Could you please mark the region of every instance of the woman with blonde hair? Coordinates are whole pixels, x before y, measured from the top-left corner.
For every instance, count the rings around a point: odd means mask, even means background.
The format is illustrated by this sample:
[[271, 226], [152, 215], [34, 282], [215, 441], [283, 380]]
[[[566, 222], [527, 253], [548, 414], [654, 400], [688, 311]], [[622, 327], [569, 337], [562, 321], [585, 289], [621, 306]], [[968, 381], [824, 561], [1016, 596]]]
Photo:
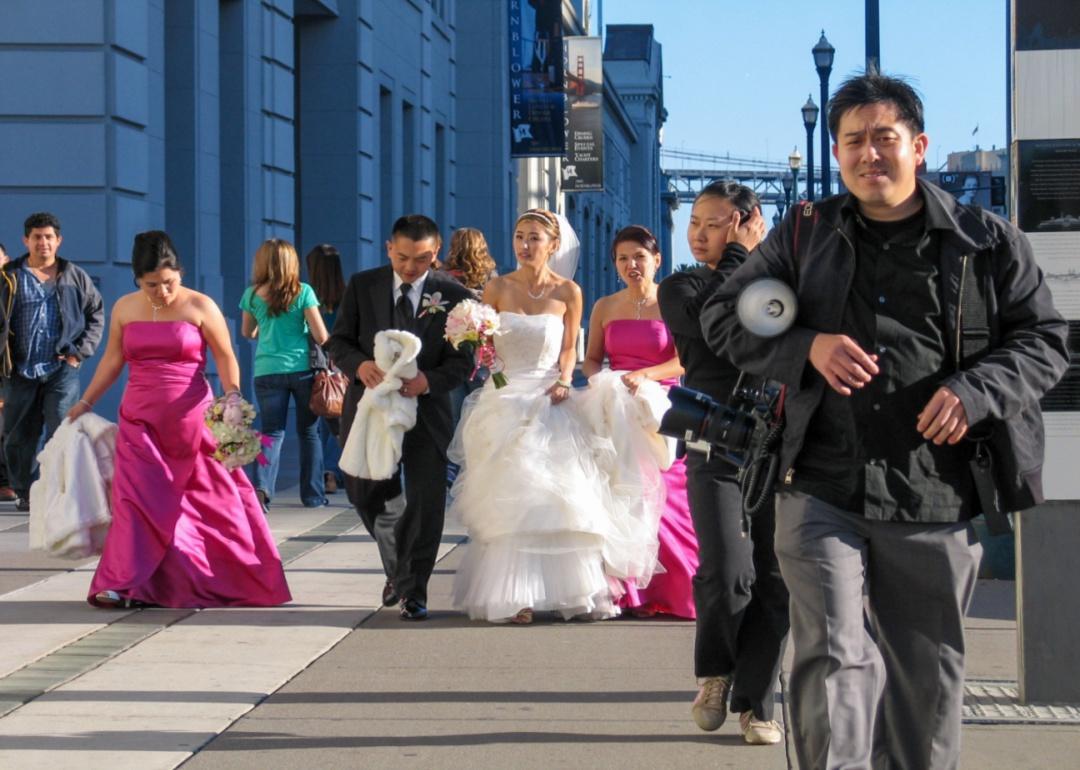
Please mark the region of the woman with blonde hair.
[[477, 299], [481, 299], [485, 285], [497, 275], [495, 262], [490, 254], [486, 240], [482, 232], [474, 228], [464, 227], [455, 230], [451, 237], [444, 270], [472, 292]]
[[[451, 237], [447, 259], [442, 269], [466, 288], [470, 290], [478, 301], [482, 299], [485, 285], [497, 276], [496, 264], [490, 254], [486, 240], [482, 232], [476, 228], [463, 227], [454, 231]], [[483, 386], [489, 375], [487, 367], [480, 367], [472, 378], [453, 390], [450, 395], [455, 425], [459, 421], [464, 400], [471, 393]], [[451, 468], [451, 476], [456, 475], [456, 465]]]
[[295, 425], [300, 444], [300, 498], [306, 507], [327, 505], [322, 468], [322, 453], [316, 417], [309, 408], [313, 377], [309, 356], [309, 333], [316, 344], [322, 345], [329, 336], [319, 310], [319, 302], [312, 288], [299, 280], [300, 266], [295, 248], [288, 241], [273, 238], [264, 242], [255, 254], [252, 282], [241, 298], [242, 335], [258, 341], [254, 362], [254, 382], [262, 432], [273, 440], [266, 452], [269, 462], [255, 467], [254, 484], [261, 503], [267, 508], [274, 495], [290, 395], [295, 403]]

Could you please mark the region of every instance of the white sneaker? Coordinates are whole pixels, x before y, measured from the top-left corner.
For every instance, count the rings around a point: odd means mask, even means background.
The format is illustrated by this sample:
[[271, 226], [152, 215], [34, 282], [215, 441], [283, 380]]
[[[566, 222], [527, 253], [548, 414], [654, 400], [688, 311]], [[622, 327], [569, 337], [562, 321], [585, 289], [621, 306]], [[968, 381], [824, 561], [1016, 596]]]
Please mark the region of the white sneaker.
[[741, 729], [745, 742], [752, 745], [773, 745], [781, 743], [783, 739], [783, 732], [777, 721], [766, 721], [755, 719], [752, 711], [746, 711], [739, 714], [739, 720]]
[[692, 705], [692, 715], [695, 722], [700, 729], [707, 731], [716, 731], [724, 722], [727, 715], [727, 695], [730, 688], [730, 679], [726, 677], [706, 677]]

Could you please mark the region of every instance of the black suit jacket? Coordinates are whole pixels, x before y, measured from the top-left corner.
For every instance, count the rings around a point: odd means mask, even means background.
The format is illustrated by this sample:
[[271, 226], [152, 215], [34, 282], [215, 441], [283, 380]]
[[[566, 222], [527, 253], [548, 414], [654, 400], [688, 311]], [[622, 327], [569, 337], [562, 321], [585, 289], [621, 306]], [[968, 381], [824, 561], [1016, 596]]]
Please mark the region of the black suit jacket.
[[[439, 291], [445, 310], [427, 313], [417, 318], [412, 332], [420, 338], [422, 344], [417, 363], [429, 382], [429, 393], [418, 397], [417, 426], [412, 430], [424, 430], [444, 455], [454, 429], [449, 393], [466, 379], [473, 366], [471, 355], [463, 348], [457, 352], [444, 338], [447, 312], [460, 301], [472, 297], [468, 290], [452, 279], [430, 269], [422, 289], [426, 296]], [[393, 272], [389, 264], [353, 275], [342, 299], [331, 335], [326, 347], [337, 366], [352, 378], [343, 407], [340, 441], [344, 444], [353, 421], [358, 403], [364, 392], [364, 386], [357, 377], [357, 369], [362, 362], [374, 359], [374, 338], [377, 332], [393, 328]]]

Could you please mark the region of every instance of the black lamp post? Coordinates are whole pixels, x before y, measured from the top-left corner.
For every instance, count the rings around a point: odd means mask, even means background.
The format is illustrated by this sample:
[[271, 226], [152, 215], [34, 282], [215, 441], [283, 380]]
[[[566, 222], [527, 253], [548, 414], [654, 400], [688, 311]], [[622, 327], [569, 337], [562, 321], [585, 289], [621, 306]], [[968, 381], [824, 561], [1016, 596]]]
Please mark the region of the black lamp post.
[[785, 191], [789, 196], [789, 201], [790, 205], [794, 205], [798, 200], [798, 173], [801, 166], [802, 157], [796, 146], [788, 158], [791, 171], [791, 175], [785, 175], [784, 182]]
[[802, 108], [803, 121], [807, 134], [807, 200], [814, 201], [814, 157], [813, 134], [819, 112], [819, 108], [814, 104], [812, 97], [808, 97], [808, 101]]
[[823, 29], [821, 37], [812, 50], [815, 66], [819, 75], [821, 87], [821, 108], [825, 117], [820, 134], [821, 140], [821, 198], [827, 197], [831, 192], [829, 151], [828, 110], [828, 81], [834, 60], [835, 48], [827, 41]]

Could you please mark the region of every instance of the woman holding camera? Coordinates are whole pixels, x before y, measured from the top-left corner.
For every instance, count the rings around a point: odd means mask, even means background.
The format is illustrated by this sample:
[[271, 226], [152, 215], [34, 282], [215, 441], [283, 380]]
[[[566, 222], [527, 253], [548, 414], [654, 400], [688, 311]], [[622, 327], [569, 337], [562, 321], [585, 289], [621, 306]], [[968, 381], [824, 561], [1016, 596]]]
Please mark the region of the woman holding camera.
[[[691, 714], [701, 730], [717, 730], [726, 719], [730, 693], [731, 710], [740, 713], [740, 729], [747, 744], [776, 744], [784, 737], [773, 717], [775, 687], [788, 629], [787, 594], [773, 550], [774, 510], [770, 500], [753, 518], [749, 538], [744, 533], [741, 495], [735, 467], [718, 453], [689, 447], [686, 458], [690, 509], [699, 545], [699, 565], [693, 582], [696, 609], [695, 674], [702, 683]], [[757, 197], [749, 188], [731, 181], [715, 181], [704, 188], [693, 204], [688, 231], [689, 248], [700, 267], [671, 275], [659, 285], [660, 313], [671, 330], [685, 371], [684, 384], [721, 402], [728, 402], [740, 372], [726, 359], [714, 355], [704, 342], [699, 315], [705, 301], [761, 241], [765, 228]]]

